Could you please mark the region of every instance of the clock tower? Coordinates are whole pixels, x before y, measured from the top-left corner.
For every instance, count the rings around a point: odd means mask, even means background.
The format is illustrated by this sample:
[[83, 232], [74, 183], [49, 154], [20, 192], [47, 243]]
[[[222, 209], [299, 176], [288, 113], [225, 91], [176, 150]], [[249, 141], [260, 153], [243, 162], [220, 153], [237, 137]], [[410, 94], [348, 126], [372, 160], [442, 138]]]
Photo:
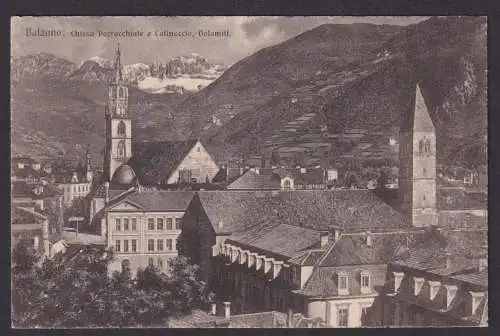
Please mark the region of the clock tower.
[[126, 162], [132, 155], [132, 148], [131, 144], [132, 138], [131, 119], [128, 109], [128, 88], [124, 83], [122, 73], [120, 48], [118, 43], [116, 53], [116, 57], [114, 71], [114, 76], [108, 87], [108, 92], [107, 103], [105, 107], [105, 112], [106, 142], [104, 164], [104, 174], [106, 181], [111, 181], [114, 173], [118, 167]]

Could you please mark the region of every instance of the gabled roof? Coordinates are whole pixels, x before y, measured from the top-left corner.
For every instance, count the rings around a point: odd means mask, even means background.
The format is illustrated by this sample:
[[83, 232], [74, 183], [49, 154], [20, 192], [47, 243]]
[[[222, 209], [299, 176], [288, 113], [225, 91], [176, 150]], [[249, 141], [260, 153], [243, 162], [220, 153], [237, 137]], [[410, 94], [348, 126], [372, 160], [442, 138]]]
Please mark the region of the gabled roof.
[[371, 246], [367, 245], [365, 234], [342, 234], [339, 239], [325, 255], [318, 266], [334, 266], [357, 265], [374, 265], [387, 264], [395, 255], [400, 246], [406, 246], [416, 239], [424, 235], [423, 230], [415, 231], [404, 231], [396, 233], [371, 233]]
[[280, 180], [265, 172], [261, 172], [257, 173], [253, 171], [249, 170], [241, 176], [236, 179], [235, 181], [228, 185], [227, 189], [232, 190], [277, 190], [281, 189]]
[[159, 183], [164, 183], [173, 172], [179, 165], [193, 147], [199, 140], [187, 140], [185, 141], [173, 141], [151, 142], [136, 142], [132, 144], [132, 150], [133, 156], [127, 163], [133, 170], [138, 178], [141, 185], [156, 185]]
[[290, 264], [298, 265], [303, 266], [314, 266], [320, 259], [325, 253], [325, 250], [308, 250], [300, 253], [298, 253], [292, 258], [287, 261]]
[[230, 321], [229, 328], [274, 328], [281, 327], [283, 328], [287, 326], [287, 318], [286, 314], [276, 311], [267, 311], [265, 312], [250, 313], [246, 314], [234, 315], [230, 317]]
[[185, 211], [187, 208], [195, 192], [187, 191], [145, 191], [137, 192], [137, 191], [120, 199], [119, 202], [114, 202], [112, 206], [116, 206], [117, 204], [129, 201], [133, 204], [137, 205], [146, 211]]
[[15, 206], [11, 206], [11, 223], [12, 225], [23, 224], [34, 224], [39, 223], [47, 218], [33, 211]]
[[49, 197], [54, 197], [62, 195], [62, 192], [54, 186], [47, 184], [29, 184], [24, 181], [11, 181], [11, 194], [13, 198], [20, 198], [27, 197], [33, 199], [41, 199]]
[[199, 191], [197, 196], [215, 231], [219, 233], [232, 233], [265, 223], [280, 223], [303, 227], [315, 230], [330, 230], [335, 228], [350, 229], [386, 229], [408, 227], [401, 215], [380, 199], [372, 192], [368, 190], [296, 190], [293, 191]]
[[399, 255], [394, 259], [393, 263], [410, 268], [421, 270], [432, 270], [447, 269], [446, 253], [450, 253], [452, 266], [455, 269], [469, 269], [476, 264], [477, 256], [484, 252], [483, 247], [487, 239], [487, 229], [463, 230], [454, 229], [450, 230], [430, 230], [423, 239], [412, 247], [406, 252]]
[[319, 244], [320, 240], [320, 232], [313, 230], [285, 224], [266, 224], [254, 227], [242, 232], [235, 233], [226, 239], [226, 242], [244, 247], [248, 247], [253, 250], [257, 250], [269, 252], [287, 258], [293, 257], [296, 253], [312, 247]]

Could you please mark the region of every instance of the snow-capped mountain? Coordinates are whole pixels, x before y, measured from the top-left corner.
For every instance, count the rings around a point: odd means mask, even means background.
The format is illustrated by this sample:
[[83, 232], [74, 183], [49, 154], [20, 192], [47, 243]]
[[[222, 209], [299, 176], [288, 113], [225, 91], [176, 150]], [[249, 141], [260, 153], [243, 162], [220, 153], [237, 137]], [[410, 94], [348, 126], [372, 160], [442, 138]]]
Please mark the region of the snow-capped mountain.
[[[203, 57], [194, 53], [188, 55], [175, 57], [165, 63], [159, 61], [155, 61], [150, 64], [138, 63], [123, 65], [123, 73], [124, 79], [132, 85], [145, 92], [158, 94], [167, 93], [181, 93], [198, 91], [212, 83], [215, 80], [227, 69], [227, 66], [218, 64], [211, 64]], [[114, 62], [98, 56], [94, 56], [87, 60], [82, 62], [79, 68], [68, 77], [73, 80], [96, 81], [110, 80], [113, 75], [112, 71]]]

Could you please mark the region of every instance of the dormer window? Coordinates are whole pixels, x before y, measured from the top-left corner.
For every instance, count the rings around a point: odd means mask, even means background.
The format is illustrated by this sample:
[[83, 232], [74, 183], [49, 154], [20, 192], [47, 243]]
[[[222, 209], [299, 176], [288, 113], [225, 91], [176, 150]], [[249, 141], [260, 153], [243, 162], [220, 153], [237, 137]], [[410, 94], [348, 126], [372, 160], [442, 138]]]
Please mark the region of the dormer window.
[[476, 312], [481, 302], [485, 295], [484, 292], [474, 292], [470, 291], [469, 293], [470, 293], [472, 298], [471, 315], [474, 315]]
[[451, 306], [451, 304], [456, 296], [456, 295], [458, 288], [457, 286], [451, 285], [445, 285], [446, 290], [447, 294], [446, 303], [446, 307], [448, 310]]
[[337, 278], [338, 292], [340, 295], [345, 295], [349, 293], [348, 286], [348, 276], [346, 272], [340, 272], [337, 274]]
[[428, 283], [430, 287], [430, 300], [434, 300], [437, 294], [438, 293], [441, 286], [441, 283], [438, 281], [429, 281]]
[[370, 272], [366, 271], [362, 271], [360, 275], [361, 291], [363, 293], [370, 293], [371, 291], [371, 276]]
[[394, 292], [396, 293], [398, 292], [402, 282], [404, 275], [404, 273], [400, 272], [393, 272], [394, 278]]
[[417, 296], [419, 295], [423, 285], [425, 281], [425, 279], [423, 278], [415, 277], [413, 278], [414, 284], [414, 295]]

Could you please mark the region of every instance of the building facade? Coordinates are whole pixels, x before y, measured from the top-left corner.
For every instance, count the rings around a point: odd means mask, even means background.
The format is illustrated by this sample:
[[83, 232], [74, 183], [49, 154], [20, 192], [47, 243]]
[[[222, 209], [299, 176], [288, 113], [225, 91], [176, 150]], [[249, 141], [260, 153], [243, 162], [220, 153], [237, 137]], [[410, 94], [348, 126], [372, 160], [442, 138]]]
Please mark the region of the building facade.
[[105, 207], [95, 216], [94, 221], [99, 221], [102, 227], [101, 235], [106, 238], [106, 244], [108, 248], [113, 248], [115, 258], [108, 267], [110, 273], [127, 268], [135, 275], [139, 267], [155, 266], [161, 270], [167, 269], [169, 259], [177, 256], [177, 240], [182, 228], [182, 218], [192, 196], [192, 192], [160, 191], [135, 191], [110, 200]]
[[434, 230], [426, 239], [400, 255], [388, 265], [387, 279], [380, 300], [384, 312], [382, 322], [383, 326], [441, 327], [462, 326], [488, 326], [488, 284], [487, 229], [473, 230]]

